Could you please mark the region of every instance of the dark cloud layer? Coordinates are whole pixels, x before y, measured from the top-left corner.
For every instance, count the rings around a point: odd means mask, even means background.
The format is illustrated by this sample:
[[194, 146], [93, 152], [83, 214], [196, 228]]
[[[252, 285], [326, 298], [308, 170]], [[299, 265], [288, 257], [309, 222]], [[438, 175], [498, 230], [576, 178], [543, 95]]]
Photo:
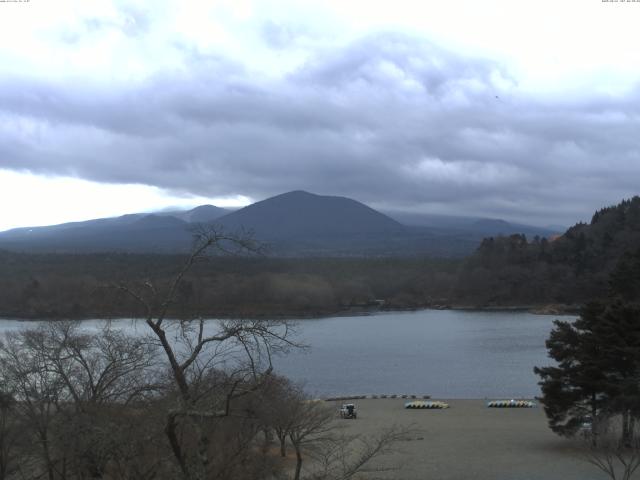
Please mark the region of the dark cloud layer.
[[[65, 82], [25, 77], [0, 79], [0, 168], [25, 169], [37, 173], [72, 175], [102, 182], [149, 184], [177, 192], [211, 196], [244, 194], [257, 199], [294, 189], [350, 196], [379, 207], [497, 216], [542, 224], [567, 223], [586, 218], [593, 209], [637, 192], [640, 173], [640, 91], [621, 97], [594, 96], [585, 91], [563, 97], [536, 97], [519, 92], [517, 83], [501, 65], [485, 59], [464, 58], [416, 38], [395, 34], [377, 34], [362, 39], [347, 47], [318, 54], [295, 72], [277, 80], [263, 78], [224, 57], [203, 56], [184, 49], [185, 58], [192, 65], [187, 74], [168, 71], [134, 84], [86, 83], [71, 79]], [[278, 49], [294, 32], [268, 25], [264, 33]], [[145, 28], [141, 15], [135, 28]]]

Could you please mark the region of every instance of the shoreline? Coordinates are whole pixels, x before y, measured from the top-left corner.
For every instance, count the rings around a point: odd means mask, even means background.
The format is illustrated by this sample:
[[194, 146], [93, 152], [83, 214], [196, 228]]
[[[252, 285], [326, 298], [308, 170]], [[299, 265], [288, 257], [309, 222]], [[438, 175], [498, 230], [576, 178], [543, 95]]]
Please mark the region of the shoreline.
[[370, 469], [378, 471], [376, 479], [391, 480], [401, 478], [405, 480], [422, 480], [426, 478], [436, 478], [440, 480], [457, 480], [469, 478], [480, 480], [579, 480], [601, 478], [598, 471], [581, 458], [584, 445], [579, 439], [566, 439], [558, 436], [549, 429], [543, 408], [539, 405], [534, 408], [488, 408], [483, 400], [473, 399], [443, 399], [450, 407], [445, 409], [404, 409], [404, 399], [359, 400], [355, 402], [358, 414], [355, 420], [335, 419], [336, 424], [348, 435], [371, 437], [395, 425], [410, 428], [411, 432], [393, 447], [388, 455], [375, 458]]
[[[393, 308], [365, 308], [361, 307], [342, 310], [304, 314], [284, 314], [244, 315], [234, 314], [205, 315], [205, 320], [235, 320], [239, 319], [254, 320], [314, 320], [328, 318], [334, 318], [360, 316], [370, 316], [388, 313], [417, 312], [431, 310], [494, 312], [530, 313], [535, 315], [558, 316], [573, 316], [579, 314], [580, 305], [549, 304], [505, 306], [474, 306], [453, 304], [444, 306], [434, 305], [421, 307]], [[0, 320], [29, 322], [70, 320], [71, 321], [88, 321], [95, 320], [110, 321], [140, 319], [143, 321], [144, 317], [114, 317], [95, 315], [89, 315], [78, 317], [39, 316], [22, 316], [13, 314], [10, 316], [0, 313]], [[179, 320], [179, 318], [171, 318], [168, 320]]]
[[379, 394], [357, 395], [348, 395], [341, 395], [321, 396], [315, 399], [328, 402], [333, 402], [357, 400], [435, 400], [458, 401], [488, 401], [503, 400], [530, 401], [539, 402], [539, 396], [514, 396], [510, 397], [502, 396], [480, 397], [451, 398], [447, 396], [439, 397], [426, 394]]

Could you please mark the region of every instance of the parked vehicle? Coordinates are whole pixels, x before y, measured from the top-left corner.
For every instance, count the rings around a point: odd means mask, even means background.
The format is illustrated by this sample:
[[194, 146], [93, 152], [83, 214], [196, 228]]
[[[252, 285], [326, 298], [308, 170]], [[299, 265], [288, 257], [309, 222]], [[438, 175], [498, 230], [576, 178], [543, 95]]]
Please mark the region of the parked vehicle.
[[356, 407], [355, 404], [350, 403], [348, 404], [343, 404], [339, 411], [341, 418], [346, 419], [356, 419], [357, 417]]

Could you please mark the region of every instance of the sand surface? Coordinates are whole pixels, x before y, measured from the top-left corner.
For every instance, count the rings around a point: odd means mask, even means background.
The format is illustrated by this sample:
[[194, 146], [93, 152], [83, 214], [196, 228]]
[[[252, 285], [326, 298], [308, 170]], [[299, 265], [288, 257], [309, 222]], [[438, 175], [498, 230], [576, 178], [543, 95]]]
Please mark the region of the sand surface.
[[[444, 410], [404, 410], [405, 399], [368, 399], [354, 401], [358, 409], [358, 420], [338, 420], [349, 434], [373, 435], [381, 429], [394, 425], [411, 425], [418, 430], [396, 445], [392, 453], [373, 462], [370, 469], [362, 478], [372, 479], [443, 480], [474, 479], [485, 480], [578, 480], [603, 479], [607, 477], [583, 459], [580, 452], [581, 442], [561, 438], [550, 431], [542, 408], [522, 409], [502, 409], [486, 408], [486, 400], [446, 400], [451, 408]], [[376, 471], [376, 467], [399, 467], [392, 471]], [[330, 402], [338, 408], [340, 402]]]

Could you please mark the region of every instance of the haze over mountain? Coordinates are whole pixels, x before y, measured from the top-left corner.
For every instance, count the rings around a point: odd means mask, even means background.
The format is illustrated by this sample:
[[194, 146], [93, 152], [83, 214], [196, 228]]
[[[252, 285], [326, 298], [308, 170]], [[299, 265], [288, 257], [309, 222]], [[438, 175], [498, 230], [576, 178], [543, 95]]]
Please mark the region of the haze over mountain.
[[210, 223], [231, 212], [231, 210], [225, 209], [211, 205], [202, 205], [189, 210], [176, 210], [157, 212], [153, 213], [156, 215], [167, 216], [172, 216], [190, 223]]
[[355, 200], [343, 197], [317, 195], [302, 191], [293, 191], [263, 200], [233, 212], [210, 205], [203, 205], [187, 211], [176, 210], [147, 214], [140, 213], [108, 218], [43, 227], [20, 228], [0, 233], [0, 248], [23, 251], [56, 252], [82, 252], [115, 251], [170, 253], [189, 250], [192, 236], [191, 229], [197, 223], [214, 223], [228, 231], [251, 230], [259, 241], [268, 243], [271, 255], [409, 255], [460, 256], [472, 252], [484, 236], [517, 233], [546, 236], [555, 232], [524, 225], [512, 225], [502, 220], [465, 217], [440, 217], [440, 223], [432, 225], [398, 221]]
[[520, 223], [508, 222], [501, 219], [478, 217], [445, 215], [390, 211], [382, 211], [387, 215], [393, 218], [404, 225], [411, 226], [429, 227], [433, 229], [438, 229], [450, 231], [473, 232], [485, 235], [508, 235], [515, 232], [521, 233], [531, 236], [547, 236], [563, 232], [567, 229], [567, 227], [558, 225], [543, 227], [532, 226]]

